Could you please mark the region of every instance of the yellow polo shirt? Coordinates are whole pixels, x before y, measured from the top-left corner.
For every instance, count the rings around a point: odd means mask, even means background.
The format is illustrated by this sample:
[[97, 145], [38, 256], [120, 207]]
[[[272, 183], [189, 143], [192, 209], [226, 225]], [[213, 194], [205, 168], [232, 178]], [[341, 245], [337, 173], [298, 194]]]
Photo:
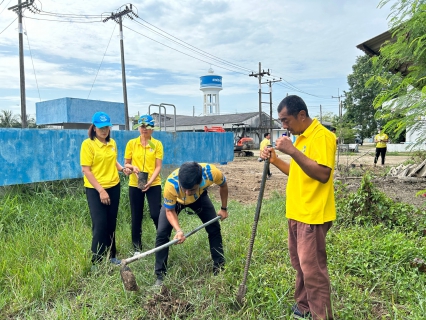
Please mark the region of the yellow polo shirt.
[[[131, 161], [132, 165], [137, 166], [139, 170], [144, 172], [148, 172], [148, 180], [150, 179], [155, 169], [156, 158], [157, 159], [163, 160], [163, 147], [162, 143], [158, 140], [151, 137], [150, 141], [154, 147], [150, 146], [149, 144], [145, 147], [141, 145], [140, 137], [138, 137], [129, 141], [126, 146], [124, 158]], [[138, 186], [138, 179], [137, 175], [132, 173], [129, 180], [129, 186], [136, 187]], [[161, 185], [161, 178], [159, 174], [150, 186]]]
[[178, 177], [179, 169], [174, 170], [168, 177], [164, 186], [164, 192], [163, 196], [164, 200], [164, 207], [168, 209], [174, 209], [177, 202], [186, 205], [194, 203], [204, 192], [207, 188], [213, 184], [221, 186], [226, 182], [226, 178], [224, 174], [215, 166], [211, 164], [205, 163], [199, 163], [202, 168], [202, 181], [197, 192], [194, 195], [188, 196], [183, 192], [180, 186]]
[[329, 180], [325, 184], [313, 179], [306, 174], [294, 160], [290, 160], [289, 176], [286, 191], [286, 218], [309, 224], [322, 224], [336, 219], [333, 178], [335, 162], [336, 144], [334, 134], [322, 125], [314, 118], [312, 124], [297, 139], [294, 145], [298, 150], [302, 152], [309, 158], [317, 162], [318, 164], [326, 166], [332, 169]]
[[260, 151], [263, 151], [266, 146], [271, 144], [269, 139], [264, 138], [261, 142], [260, 145]]
[[[382, 133], [375, 135], [375, 140], [379, 141], [380, 140], [387, 140], [389, 139], [387, 134], [383, 133]], [[387, 142], [377, 142], [376, 144], [376, 148], [386, 148], [387, 146]]]
[[[117, 156], [117, 151], [116, 142], [112, 139], [105, 145], [96, 138], [93, 140], [89, 139], [84, 140], [81, 146], [80, 161], [81, 166], [89, 166], [94, 176], [102, 187], [105, 189], [110, 188], [116, 185], [120, 182], [116, 166]], [[93, 187], [84, 175], [84, 186], [88, 188], [93, 188]]]

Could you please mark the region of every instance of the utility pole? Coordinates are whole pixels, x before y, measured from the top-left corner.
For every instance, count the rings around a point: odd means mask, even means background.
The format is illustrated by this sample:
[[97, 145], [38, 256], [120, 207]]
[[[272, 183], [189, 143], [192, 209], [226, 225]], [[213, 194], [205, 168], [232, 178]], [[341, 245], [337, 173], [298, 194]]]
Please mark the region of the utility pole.
[[[341, 127], [342, 117], [342, 104], [340, 99], [344, 97], [344, 95], [340, 95], [339, 92], [339, 88], [338, 91], [338, 96], [332, 96], [332, 98], [336, 98], [338, 99], [339, 109], [339, 124]], [[340, 141], [340, 136], [339, 138], [339, 143]], [[341, 132], [341, 128], [339, 128], [340, 130]]]
[[272, 145], [273, 141], [273, 137], [272, 133], [273, 125], [272, 108], [272, 83], [277, 82], [278, 82], [282, 81], [281, 77], [279, 80], [274, 80], [276, 79], [270, 80], [265, 81], [267, 82], [261, 83], [263, 84], [265, 83], [269, 85], [269, 91], [270, 99], [269, 103], [270, 107], [270, 130], [271, 136], [270, 141]]
[[265, 75], [270, 75], [270, 73], [269, 68], [267, 71], [261, 70], [261, 62], [259, 62], [259, 72], [255, 74], [252, 71], [252, 73], [248, 75], [251, 76], [258, 78], [259, 86], [258, 92], [259, 98], [259, 124], [260, 134], [260, 138], [261, 140], [262, 131], [261, 126], [262, 128], [262, 120], [261, 122], [262, 116], [262, 103], [261, 94], [262, 96], [261, 87], [261, 78]]
[[123, 96], [125, 112], [125, 130], [129, 131], [129, 121], [128, 104], [127, 97], [126, 76], [125, 71], [124, 48], [124, 42], [123, 37], [122, 20], [123, 16], [126, 16], [133, 20], [133, 16], [138, 17], [136, 13], [132, 9], [132, 4], [130, 4], [130, 8], [126, 5], [125, 9], [119, 12], [115, 13], [111, 13], [111, 16], [104, 19], [103, 22], [105, 22], [111, 19], [112, 20], [119, 24], [120, 36], [121, 61], [122, 76], [123, 92]]
[[322, 105], [320, 105], [320, 122], [322, 125]]
[[23, 38], [22, 15], [22, 9], [31, 6], [35, 0], [29, 0], [22, 3], [21, 0], [18, 0], [18, 5], [8, 8], [8, 10], [11, 10], [18, 14], [18, 21], [19, 43], [19, 50], [20, 72], [20, 88], [21, 110], [21, 120], [22, 128], [27, 128], [26, 102], [25, 81], [24, 55], [23, 50]]
[[344, 95], [340, 95], [339, 92], [339, 88], [338, 91], [338, 97], [332, 96], [332, 98], [336, 98], [338, 99], [339, 107], [339, 128], [338, 135], [337, 154], [337, 167], [339, 166], [339, 162], [340, 150], [339, 145], [341, 141], [342, 127], [341, 129], [342, 123], [342, 104], [340, 100], [340, 98], [344, 97]]

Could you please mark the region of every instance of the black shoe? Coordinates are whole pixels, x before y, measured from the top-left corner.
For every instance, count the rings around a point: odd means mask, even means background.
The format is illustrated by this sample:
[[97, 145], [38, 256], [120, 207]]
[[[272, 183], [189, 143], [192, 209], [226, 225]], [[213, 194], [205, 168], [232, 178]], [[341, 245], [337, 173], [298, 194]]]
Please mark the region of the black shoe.
[[213, 275], [215, 276], [219, 275], [220, 272], [224, 270], [224, 265], [219, 265], [221, 266], [214, 266], [213, 269]]
[[293, 305], [291, 309], [295, 318], [298, 319], [309, 319], [311, 317], [311, 313], [308, 311], [300, 311], [298, 307], [297, 303]]
[[164, 280], [163, 276], [159, 275], [156, 280], [154, 286], [162, 286], [163, 284], [163, 280]]

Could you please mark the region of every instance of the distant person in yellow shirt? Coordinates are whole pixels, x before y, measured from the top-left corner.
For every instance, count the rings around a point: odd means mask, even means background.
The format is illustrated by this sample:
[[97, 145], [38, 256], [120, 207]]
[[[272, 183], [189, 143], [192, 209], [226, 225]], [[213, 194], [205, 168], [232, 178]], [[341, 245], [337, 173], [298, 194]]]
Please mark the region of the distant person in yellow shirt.
[[278, 117], [282, 124], [282, 127], [298, 137], [294, 144], [289, 137], [284, 136], [277, 139], [275, 148], [291, 157], [290, 163], [278, 158], [273, 148], [265, 148], [260, 155], [264, 159], [270, 158], [270, 163], [288, 176], [286, 191], [286, 216], [288, 220], [288, 247], [291, 263], [296, 272], [296, 282], [294, 295], [295, 303], [291, 309], [295, 317], [328, 320], [333, 319], [330, 282], [327, 266], [326, 241], [326, 235], [336, 217], [333, 177], [335, 162], [336, 145], [335, 136], [316, 119], [310, 118], [306, 104], [301, 98], [295, 95], [290, 95], [283, 99], [278, 107]]
[[[264, 149], [265, 147], [271, 144], [270, 139], [270, 134], [271, 133], [268, 132], [264, 133], [264, 139], [261, 141], [260, 146], [260, 154]], [[271, 173], [269, 167], [268, 168], [267, 178], [270, 178], [272, 174]], [[259, 162], [263, 161], [263, 159], [259, 157]]]
[[375, 136], [374, 141], [376, 144], [376, 149], [374, 161], [374, 166], [376, 166], [379, 156], [381, 157], [381, 165], [384, 166], [385, 161], [385, 157], [387, 150], [387, 143], [389, 140], [388, 135], [383, 132], [381, 127], [378, 127], [378, 134]]
[[337, 145], [338, 143], [338, 138], [336, 134], [336, 128], [332, 127], [330, 130], [334, 135], [336, 142]]

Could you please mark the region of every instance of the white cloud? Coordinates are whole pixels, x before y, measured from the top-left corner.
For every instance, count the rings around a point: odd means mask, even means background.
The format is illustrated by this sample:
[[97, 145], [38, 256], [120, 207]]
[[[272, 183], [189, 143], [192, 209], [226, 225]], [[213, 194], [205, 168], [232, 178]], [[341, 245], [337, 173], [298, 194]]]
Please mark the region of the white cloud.
[[[356, 56], [363, 54], [354, 46], [388, 29], [386, 19], [389, 9], [376, 9], [375, 0], [326, 0], [320, 1], [298, 0], [271, 0], [262, 2], [251, 0], [204, 1], [190, 0], [139, 1], [133, 2], [139, 17], [158, 27], [157, 32], [175, 36], [174, 40], [181, 43], [180, 39], [210, 54], [206, 57], [162, 37], [140, 24], [156, 29], [140, 19], [125, 19], [123, 23], [124, 45], [128, 99], [135, 110], [156, 102], [171, 99], [176, 105], [189, 106], [202, 104], [202, 94], [199, 90], [199, 77], [205, 75], [211, 64], [216, 73], [223, 76], [224, 89], [221, 93], [221, 110], [241, 111], [257, 106], [258, 79], [246, 76], [252, 71], [257, 72], [260, 60], [264, 69], [272, 69], [274, 75], [282, 77], [287, 81], [310, 94], [329, 97], [346, 88], [346, 77], [350, 72]], [[27, 9], [23, 23], [27, 34], [24, 38], [28, 108], [35, 109], [33, 100], [38, 101], [38, 92], [34, 77], [33, 63], [35, 67], [40, 94], [43, 100], [69, 96], [87, 98], [102, 59], [103, 63], [90, 95], [90, 99], [102, 99], [110, 101], [122, 101], [121, 59], [118, 26], [112, 21], [82, 24], [65, 22], [55, 22], [35, 19], [50, 19], [63, 20], [64, 18], [30, 13]], [[0, 92], [4, 96], [16, 96], [14, 103], [19, 103], [19, 73], [17, 21], [0, 35]], [[47, 12], [100, 15], [107, 17], [123, 4], [116, 1], [52, 1], [42, 0], [42, 9]], [[15, 19], [16, 15], [7, 9], [0, 15], [0, 31]], [[274, 102], [291, 90], [284, 80], [281, 85], [274, 85]], [[308, 104], [317, 105], [321, 103], [336, 104], [335, 100], [327, 100], [301, 94]], [[0, 108], [10, 107], [5, 104], [0, 99]], [[32, 60], [29, 53], [28, 40], [31, 46]], [[230, 63], [223, 64], [221, 58]]]

